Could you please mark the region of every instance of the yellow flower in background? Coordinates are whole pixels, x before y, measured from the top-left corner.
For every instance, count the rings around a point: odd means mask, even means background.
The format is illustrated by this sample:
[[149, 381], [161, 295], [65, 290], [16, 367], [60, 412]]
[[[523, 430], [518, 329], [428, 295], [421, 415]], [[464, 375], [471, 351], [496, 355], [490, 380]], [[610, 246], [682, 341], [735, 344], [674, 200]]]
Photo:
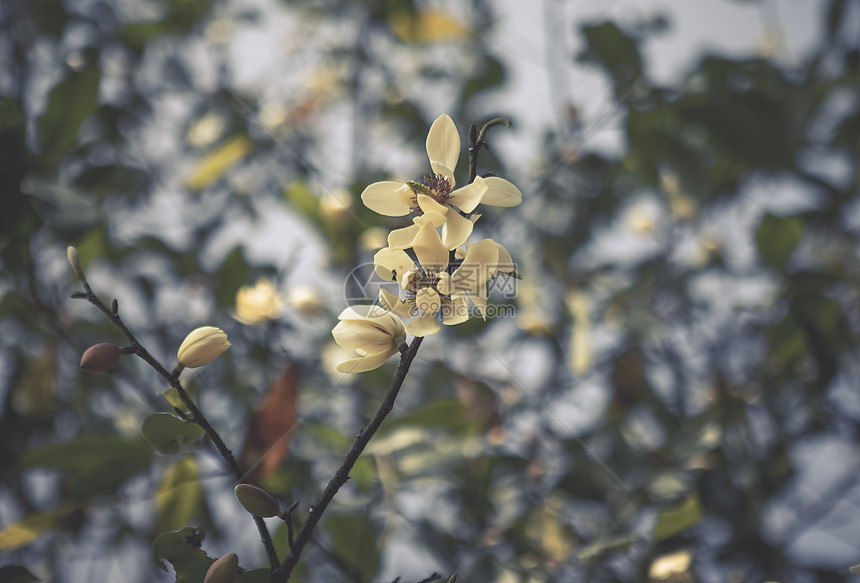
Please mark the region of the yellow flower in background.
[[186, 368], [195, 368], [208, 364], [213, 361], [226, 351], [230, 346], [227, 336], [221, 329], [210, 326], [205, 326], [193, 330], [183, 341], [178, 349], [177, 356], [179, 363]]
[[284, 309], [285, 303], [283, 298], [278, 292], [271, 280], [261, 278], [252, 286], [244, 286], [237, 291], [234, 317], [242, 323], [250, 325], [257, 325], [278, 318]]
[[435, 228], [442, 226], [442, 241], [446, 248], [452, 250], [465, 243], [472, 231], [475, 218], [461, 215], [472, 213], [479, 204], [506, 207], [516, 206], [522, 201], [522, 194], [515, 186], [506, 180], [497, 177], [485, 178], [478, 177], [470, 184], [455, 190], [454, 170], [460, 154], [460, 138], [453, 120], [446, 114], [436, 119], [429, 130], [425, 146], [432, 170], [422, 183], [410, 180], [404, 182], [384, 181], [369, 185], [361, 195], [363, 203], [373, 211], [386, 216], [403, 216], [413, 213], [418, 213], [413, 225], [393, 231], [389, 236], [389, 247], [396, 249], [409, 248], [423, 226], [430, 224]]
[[463, 40], [468, 38], [472, 31], [453, 18], [441, 12], [430, 10], [413, 15], [405, 12], [398, 12], [391, 16], [389, 20], [391, 27], [399, 39], [404, 42], [431, 42]]
[[320, 313], [322, 309], [322, 305], [319, 298], [319, 294], [314, 288], [304, 285], [299, 285], [294, 288], [288, 293], [287, 300], [288, 304], [303, 314], [311, 316]]
[[345, 309], [339, 316], [339, 322], [331, 332], [336, 343], [342, 347], [357, 352], [361, 358], [347, 359], [336, 366], [338, 372], [345, 373], [365, 372], [379, 367], [398, 351], [405, 338], [404, 326], [400, 319], [388, 311], [378, 306], [354, 306]]

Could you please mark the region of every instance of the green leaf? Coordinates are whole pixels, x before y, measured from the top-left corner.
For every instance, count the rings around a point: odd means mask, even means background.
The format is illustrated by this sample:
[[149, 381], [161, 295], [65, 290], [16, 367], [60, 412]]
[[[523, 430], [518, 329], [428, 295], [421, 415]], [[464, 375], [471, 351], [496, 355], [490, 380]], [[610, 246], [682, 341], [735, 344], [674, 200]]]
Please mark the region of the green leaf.
[[578, 553], [577, 557], [579, 561], [588, 561], [599, 557], [605, 554], [620, 550], [625, 549], [635, 542], [638, 537], [631, 535], [621, 535], [613, 537], [602, 538], [587, 546]]
[[65, 486], [69, 496], [85, 498], [99, 494], [114, 493], [119, 486], [131, 477], [148, 469], [151, 463], [153, 455], [151, 448], [141, 439], [128, 439], [115, 436], [87, 436], [72, 442], [54, 445], [24, 453], [21, 459], [22, 467], [46, 467], [55, 469], [65, 473]]
[[484, 57], [483, 68], [477, 75], [470, 78], [464, 85], [461, 97], [461, 103], [464, 103], [476, 95], [487, 90], [498, 87], [505, 81], [506, 75], [504, 67], [500, 61], [491, 57]]
[[242, 246], [236, 246], [225, 259], [216, 272], [217, 281], [215, 285], [215, 294], [219, 306], [230, 306], [234, 304], [235, 298], [238, 291], [244, 284], [250, 271], [250, 267], [244, 257]]
[[590, 62], [603, 67], [614, 79], [617, 85], [629, 84], [641, 74], [641, 59], [639, 53], [637, 41], [623, 31], [615, 24], [611, 22], [604, 22], [596, 25], [584, 26], [582, 30], [588, 47], [579, 58], [582, 62]]
[[181, 399], [178, 392], [175, 388], [172, 387], [158, 394], [165, 398], [171, 406], [182, 411], [188, 411]]
[[756, 240], [757, 246], [764, 262], [776, 266], [783, 266], [801, 239], [804, 231], [804, 223], [802, 218], [798, 216], [782, 217], [767, 214], [763, 218], [756, 232]]
[[84, 121], [96, 111], [98, 92], [102, 70], [97, 66], [93, 65], [85, 67], [78, 71], [70, 71], [65, 79], [55, 86], [50, 95], [47, 108], [38, 123], [38, 131], [40, 148], [45, 157], [54, 162], [74, 148], [79, 128]]
[[662, 511], [659, 515], [653, 533], [654, 542], [657, 542], [673, 536], [690, 528], [695, 525], [701, 520], [702, 514], [701, 505], [697, 496], [693, 495], [679, 505]]
[[155, 495], [157, 514], [156, 528], [158, 532], [170, 531], [181, 527], [187, 523], [197, 514], [203, 501], [203, 493], [198, 477], [195, 460], [191, 457], [186, 457], [165, 469], [159, 488]]
[[7, 583], [31, 583], [36, 581], [40, 581], [40, 579], [32, 574], [24, 567], [16, 565], [8, 565], [6, 566], [0, 567], [0, 581]]
[[162, 534], [156, 537], [152, 545], [153, 557], [162, 570], [169, 571], [165, 561], [172, 565], [176, 573], [176, 583], [198, 583], [203, 580], [206, 572], [214, 560], [208, 556], [200, 547], [205, 537], [204, 531], [198, 527], [187, 527], [179, 530]]
[[[32, 514], [0, 531], [0, 552], [12, 550], [28, 544], [39, 538], [48, 534], [52, 531], [61, 527], [64, 520], [69, 513], [64, 510]], [[7, 581], [0, 571], [0, 581]]]
[[376, 574], [379, 563], [379, 556], [377, 542], [379, 533], [375, 525], [369, 520], [364, 513], [348, 515], [328, 515], [325, 522], [327, 531], [332, 540], [332, 551], [347, 565], [361, 575], [361, 580], [372, 580]]
[[286, 187], [284, 194], [285, 198], [290, 202], [293, 207], [315, 224], [321, 227], [322, 223], [320, 213], [320, 201], [309, 189], [305, 183], [301, 182], [295, 182]]
[[204, 430], [195, 423], [183, 420], [171, 414], [162, 412], [150, 415], [143, 421], [140, 430], [142, 437], [161, 453], [169, 455], [179, 452], [182, 447], [197, 441], [204, 435]]
[[[209, 566], [215, 561], [200, 548], [206, 534], [200, 527], [187, 527], [182, 529], [157, 536], [152, 546], [153, 557], [157, 564], [165, 571], [170, 571], [165, 561], [173, 566], [176, 576], [176, 583], [200, 583], [204, 578]], [[269, 583], [271, 574], [267, 568], [244, 571], [241, 568], [236, 578], [237, 583]]]

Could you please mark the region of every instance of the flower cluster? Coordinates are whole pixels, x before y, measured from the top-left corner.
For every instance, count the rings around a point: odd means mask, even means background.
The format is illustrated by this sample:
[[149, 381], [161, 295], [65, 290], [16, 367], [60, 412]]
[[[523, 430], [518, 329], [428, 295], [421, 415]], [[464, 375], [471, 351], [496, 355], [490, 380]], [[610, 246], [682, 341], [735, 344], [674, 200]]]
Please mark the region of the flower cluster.
[[[348, 315], [346, 310], [333, 333], [336, 342], [345, 348], [355, 349], [363, 358], [347, 361], [337, 367], [342, 372], [357, 372], [377, 368], [395, 353], [405, 333], [418, 337], [433, 335], [441, 329], [440, 324], [453, 325], [464, 322], [469, 318], [468, 301], [473, 304], [477, 312], [486, 320], [487, 284], [498, 272], [514, 272], [511, 256], [501, 245], [489, 238], [469, 245], [468, 240], [480, 215], [473, 213], [479, 204], [506, 207], [516, 206], [522, 201], [522, 194], [513, 184], [499, 177], [477, 177], [469, 184], [456, 189], [454, 172], [460, 153], [460, 136], [450, 116], [442, 115], [434, 121], [427, 136], [426, 148], [431, 170], [420, 183], [412, 180], [376, 182], [367, 187], [361, 195], [362, 202], [373, 211], [386, 216], [412, 216], [412, 224], [392, 231], [387, 237], [388, 246], [378, 251], [374, 257], [375, 269], [381, 278], [400, 283], [402, 298], [384, 290], [380, 290], [379, 303], [384, 310], [368, 309], [366, 313]], [[400, 319], [409, 320], [404, 326]]]

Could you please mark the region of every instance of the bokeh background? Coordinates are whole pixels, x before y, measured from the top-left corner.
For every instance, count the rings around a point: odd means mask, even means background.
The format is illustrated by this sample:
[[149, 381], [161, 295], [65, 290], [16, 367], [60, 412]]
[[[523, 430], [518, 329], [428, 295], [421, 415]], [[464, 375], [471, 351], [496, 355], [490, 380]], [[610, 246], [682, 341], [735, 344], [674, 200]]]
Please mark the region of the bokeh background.
[[[395, 364], [346, 379], [332, 371], [340, 354], [330, 335], [351, 270], [370, 261], [386, 230], [405, 224], [365, 210], [358, 197], [366, 184], [386, 178], [420, 178], [428, 169], [423, 142], [431, 121], [444, 112], [455, 118], [465, 144], [467, 125], [507, 116], [514, 127], [492, 129], [478, 166], [515, 182], [526, 196], [514, 211], [485, 207], [477, 233], [503, 242], [519, 265], [515, 298], [496, 294], [496, 303], [515, 303], [515, 317], [471, 321], [425, 340], [396, 407], [326, 514], [294, 577], [309, 582], [419, 581], [435, 571], [465, 582], [622, 581], [846, 581], [860, 557], [858, 294], [860, 95], [860, 3], [851, 0], [645, 1], [191, 0], [3, 0], [0, 45], [0, 558], [4, 576], [59, 581], [172, 581], [173, 567], [155, 562], [151, 545], [158, 535], [189, 526], [201, 527], [209, 556], [235, 551], [246, 570], [266, 566], [254, 525], [230, 494], [231, 478], [206, 441], [161, 454], [139, 435], [144, 418], [171, 410], [158, 375], [130, 356], [108, 374], [82, 373], [77, 362], [88, 345], [124, 339], [94, 307], [68, 296], [79, 289], [66, 260], [66, 245], [75, 244], [96, 293], [118, 301], [120, 314], [147, 348], [170, 368], [181, 339], [197, 325], [225, 328], [234, 346], [217, 362], [183, 378], [201, 407], [247, 468], [275, 445], [253, 476], [302, 519], [388, 386]], [[278, 549], [286, 549], [286, 529], [272, 521]], [[456, 178], [465, 183], [465, 152]]]

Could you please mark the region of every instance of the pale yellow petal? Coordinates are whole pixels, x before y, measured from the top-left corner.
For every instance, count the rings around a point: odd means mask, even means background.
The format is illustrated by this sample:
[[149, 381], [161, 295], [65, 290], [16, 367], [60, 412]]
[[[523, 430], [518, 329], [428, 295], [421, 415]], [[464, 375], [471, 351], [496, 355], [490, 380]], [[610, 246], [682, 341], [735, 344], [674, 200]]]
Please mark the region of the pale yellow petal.
[[450, 295], [455, 292], [451, 280], [450, 275], [446, 272], [442, 272], [437, 274], [438, 280], [436, 288], [439, 292], [443, 294]]
[[486, 288], [482, 287], [475, 292], [469, 292], [469, 299], [475, 306], [477, 311], [482, 317], [485, 322], [487, 320], [486, 311], [487, 301]]
[[466, 213], [471, 213], [481, 201], [487, 191], [487, 186], [484, 179], [479, 176], [470, 184], [458, 189], [453, 192], [447, 202]]
[[376, 369], [386, 362], [397, 350], [390, 351], [376, 354], [371, 354], [360, 358], [347, 360], [340, 363], [336, 366], [336, 370], [341, 373], [358, 373]]
[[452, 189], [453, 189], [456, 183], [454, 176], [453, 170], [447, 166], [439, 162], [433, 161], [431, 159], [431, 168], [434, 174], [441, 176], [445, 178]]
[[414, 268], [414, 262], [402, 249], [398, 249], [387, 247], [378, 251], [374, 256], [374, 264], [377, 274], [384, 279], [389, 280], [395, 280], [401, 277], [405, 273]]
[[443, 324], [448, 325], [454, 325], [462, 323], [469, 319], [468, 307], [466, 301], [466, 295], [461, 292], [456, 294], [452, 295], [451, 299], [444, 302], [442, 310]]
[[452, 275], [452, 287], [457, 290], [472, 292], [478, 289], [482, 289], [490, 277], [494, 274], [499, 254], [499, 247], [497, 243], [489, 239], [485, 239], [470, 248], [460, 266]]
[[445, 212], [441, 213], [433, 211], [425, 212], [414, 219], [413, 222], [417, 225], [422, 227], [427, 224], [431, 224], [435, 228], [442, 226], [446, 221], [446, 215], [451, 208], [443, 205]]
[[394, 250], [400, 250], [412, 247], [414, 240], [420, 229], [419, 225], [414, 224], [407, 227], [391, 231], [388, 236], [388, 248]]
[[408, 185], [404, 183], [395, 192], [395, 196], [402, 206], [409, 208], [412, 212], [416, 204], [416, 195]]
[[519, 205], [522, 201], [522, 194], [519, 189], [507, 180], [497, 177], [489, 177], [484, 180], [488, 188], [481, 202], [483, 204], [502, 207], [511, 207]]
[[384, 289], [380, 289], [379, 296], [379, 302], [382, 307], [403, 318], [409, 318], [416, 315], [412, 313], [412, 308], [406, 304], [393, 294]]
[[496, 272], [511, 273], [516, 272], [516, 267], [510, 254], [501, 244], [494, 242], [497, 246], [498, 252], [498, 256], [496, 264]]
[[364, 204], [370, 209], [382, 215], [389, 216], [402, 216], [407, 214], [412, 211], [409, 206], [403, 203], [397, 194], [397, 190], [404, 186], [402, 182], [386, 181], [370, 184], [362, 193], [361, 198]]
[[391, 336], [395, 337], [403, 334], [403, 322], [383, 307], [374, 305], [358, 305], [345, 308], [337, 318], [342, 321], [349, 321], [353, 320], [370, 322], [376, 326], [380, 326], [385, 328]]
[[442, 301], [438, 292], [431, 288], [423, 288], [417, 291], [415, 299], [415, 307], [424, 314], [431, 315], [435, 315], [441, 307]]
[[426, 150], [430, 161], [439, 163], [452, 170], [455, 168], [460, 152], [460, 138], [456, 126], [450, 116], [443, 114], [436, 119], [431, 126], [426, 141]]
[[449, 250], [453, 250], [465, 243], [473, 229], [474, 223], [470, 218], [463, 217], [453, 210], [447, 214], [447, 221], [442, 227], [442, 241], [444, 246]]
[[417, 337], [429, 336], [438, 333], [441, 328], [438, 323], [435, 315], [431, 316], [427, 315], [420, 315], [406, 325], [406, 332], [411, 335]]
[[444, 271], [447, 266], [448, 260], [448, 251], [442, 243], [441, 239], [436, 229], [429, 224], [422, 226], [413, 243], [413, 248], [421, 266], [426, 271]]
[[417, 201], [419, 206], [424, 213], [434, 212], [443, 215], [443, 217], [447, 214], [450, 209], [448, 206], [441, 204], [431, 197], [424, 194], [419, 194], [417, 197]]
[[332, 331], [332, 335], [336, 343], [344, 348], [363, 351], [364, 353], [377, 352], [377, 347], [384, 347], [392, 345], [393, 335], [381, 323], [376, 325], [370, 321], [350, 320], [341, 320]]

